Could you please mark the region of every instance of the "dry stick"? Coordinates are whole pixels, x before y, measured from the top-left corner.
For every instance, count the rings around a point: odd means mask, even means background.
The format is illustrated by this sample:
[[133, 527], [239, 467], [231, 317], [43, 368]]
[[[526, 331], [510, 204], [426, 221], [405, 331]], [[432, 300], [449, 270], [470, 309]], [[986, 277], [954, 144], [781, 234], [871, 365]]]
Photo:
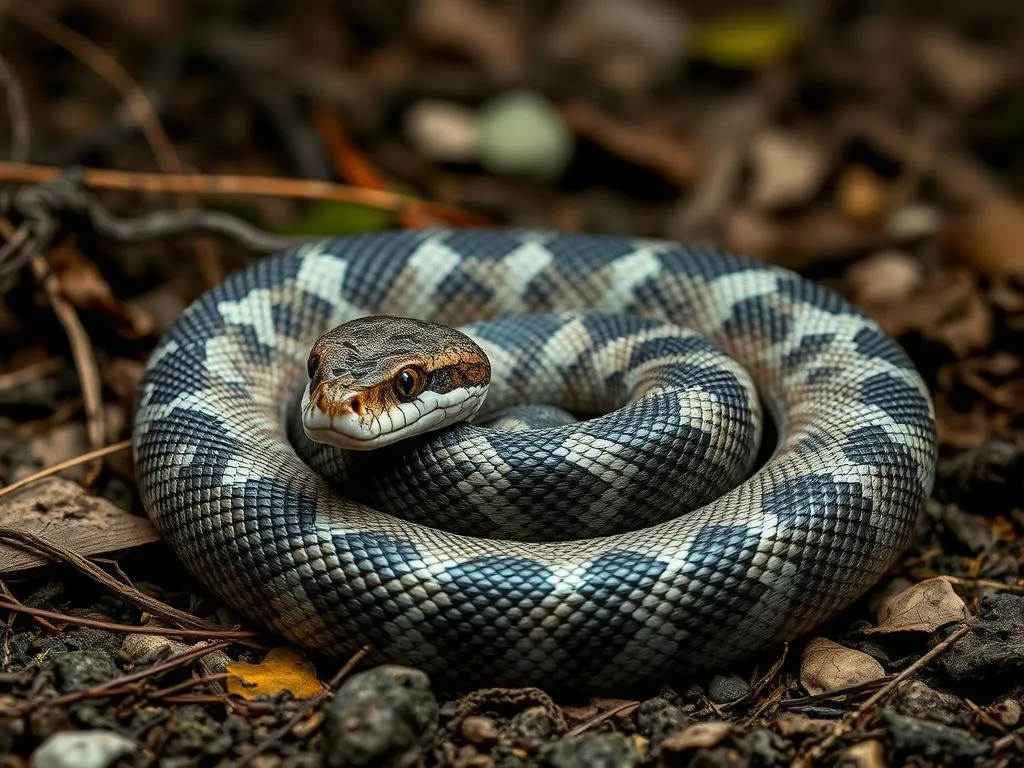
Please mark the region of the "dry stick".
[[[86, 419], [87, 434], [90, 447], [94, 452], [102, 448], [106, 432], [102, 398], [102, 384], [92, 344], [72, 304], [63, 297], [58, 279], [50, 269], [44, 256], [35, 255], [30, 262], [34, 276], [45, 292], [53, 310], [68, 337], [75, 366], [81, 386]], [[97, 458], [90, 466], [83, 484], [87, 489], [93, 485], [102, 470], [102, 462]]]
[[[13, 605], [17, 608], [24, 608], [23, 604], [17, 599], [4, 582], [0, 579], [0, 595], [6, 598], [6, 602]], [[59, 634], [59, 629], [44, 618], [45, 617], [33, 617], [37, 624], [52, 633]], [[16, 609], [10, 612], [18, 612]]]
[[26, 531], [0, 526], [0, 541], [16, 542], [43, 553], [58, 561], [64, 561], [134, 604], [161, 618], [194, 628], [210, 631], [220, 631], [221, 628], [181, 610], [175, 608], [134, 588], [123, 584], [81, 555]]
[[0, 498], [15, 492], [28, 485], [84, 463], [125, 450], [130, 449], [132, 444], [130, 438], [99, 449], [85, 453], [39, 471], [6, 486], [0, 488]]
[[370, 646], [366, 645], [356, 652], [332, 678], [325, 689], [312, 698], [276, 731], [271, 734], [251, 751], [245, 755], [235, 764], [237, 768], [243, 768], [281, 739], [299, 722], [310, 713], [335, 691], [342, 681], [370, 650]]
[[970, 630], [970, 626], [964, 623], [948, 637], [911, 665], [897, 675], [833, 728], [827, 737], [803, 756], [796, 759], [793, 764], [793, 768], [809, 768], [831, 748], [841, 738], [852, 730], [860, 719], [864, 715], [882, 699], [891, 692], [902, 682], [914, 675], [934, 659], [943, 653], [958, 640], [966, 635]]
[[565, 738], [573, 737], [583, 733], [616, 715], [625, 711], [634, 709], [639, 706], [640, 702], [634, 701], [629, 701], [620, 704], [585, 721], [565, 733]]
[[[143, 634], [168, 637], [193, 637], [207, 639], [211, 638], [236, 641], [244, 641], [256, 636], [256, 632], [244, 630], [217, 630], [183, 629], [155, 626], [137, 626], [73, 616], [54, 611], [26, 606], [22, 604], [0, 599], [0, 609], [46, 619], [51, 619], [65, 623], [116, 632], [131, 634]], [[258, 644], [245, 644], [261, 648]], [[58, 631], [55, 626], [51, 629]]]
[[[127, 172], [109, 169], [85, 168], [82, 172], [82, 183], [88, 188], [171, 194], [195, 193], [201, 195], [263, 196], [351, 203], [393, 212], [399, 211], [411, 202], [422, 202], [420, 198], [395, 192], [366, 189], [322, 181], [251, 175], [163, 174], [159, 173]], [[52, 182], [61, 178], [63, 170], [52, 166], [5, 162], [0, 162], [0, 182], [13, 182], [30, 184]], [[443, 213], [456, 214], [462, 211], [456, 207], [430, 203], [433, 209]]]
[[[113, 56], [89, 39], [64, 24], [26, 0], [14, 0], [8, 4], [10, 15], [19, 22], [72, 54], [107, 82], [117, 91], [139, 125], [160, 167], [166, 172], [183, 173], [185, 169], [172, 142], [160, 122], [155, 109], [145, 92]], [[208, 285], [217, 284], [223, 276], [214, 251], [207, 242], [197, 241], [195, 245], [200, 268]], [[187, 197], [182, 202], [193, 207], [197, 205], [193, 190], [182, 190]]]

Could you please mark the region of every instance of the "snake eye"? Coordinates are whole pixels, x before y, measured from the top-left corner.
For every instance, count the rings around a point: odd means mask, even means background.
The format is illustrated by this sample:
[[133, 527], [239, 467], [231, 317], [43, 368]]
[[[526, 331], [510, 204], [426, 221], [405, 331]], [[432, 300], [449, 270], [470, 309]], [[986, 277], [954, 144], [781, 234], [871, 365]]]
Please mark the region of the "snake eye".
[[400, 371], [394, 381], [395, 392], [401, 399], [411, 399], [421, 392], [425, 384], [426, 379], [423, 371], [418, 368], [412, 367], [406, 367]]

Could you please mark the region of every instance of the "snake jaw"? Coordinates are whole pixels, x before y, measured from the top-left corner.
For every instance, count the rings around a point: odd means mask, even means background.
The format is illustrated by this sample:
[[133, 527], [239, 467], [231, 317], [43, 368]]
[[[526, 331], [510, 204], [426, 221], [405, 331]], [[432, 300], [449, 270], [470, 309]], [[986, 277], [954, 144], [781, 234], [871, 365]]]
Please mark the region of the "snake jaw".
[[486, 386], [461, 387], [445, 392], [426, 390], [411, 401], [386, 403], [380, 393], [373, 390], [346, 394], [336, 398], [325, 392], [326, 388], [322, 384], [311, 394], [308, 387], [304, 389], [301, 407], [303, 429], [310, 440], [349, 450], [374, 450], [423, 433], [439, 429], [454, 423], [471, 419], [482, 405], [486, 391]]

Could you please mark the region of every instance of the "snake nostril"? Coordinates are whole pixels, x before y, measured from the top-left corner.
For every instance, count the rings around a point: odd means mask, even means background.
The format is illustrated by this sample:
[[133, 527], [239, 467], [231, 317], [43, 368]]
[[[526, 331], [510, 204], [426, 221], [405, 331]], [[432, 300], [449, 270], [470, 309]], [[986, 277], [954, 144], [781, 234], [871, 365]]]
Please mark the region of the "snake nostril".
[[362, 405], [361, 401], [358, 397], [354, 397], [350, 402], [351, 411], [358, 416], [362, 416]]

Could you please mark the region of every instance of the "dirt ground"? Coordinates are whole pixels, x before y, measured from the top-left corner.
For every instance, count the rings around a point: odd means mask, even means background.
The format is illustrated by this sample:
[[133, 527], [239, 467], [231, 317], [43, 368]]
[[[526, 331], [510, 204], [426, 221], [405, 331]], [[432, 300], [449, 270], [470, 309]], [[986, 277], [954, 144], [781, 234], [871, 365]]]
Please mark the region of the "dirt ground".
[[[5, 766], [579, 766], [1016, 766], [1024, 762], [1024, 209], [1024, 4], [1010, 0], [868, 3], [611, 0], [506, 3], [484, 0], [273, 3], [80, 0], [10, 0], [0, 6], [0, 136], [0, 666], [0, 750]], [[806, 638], [735, 669], [600, 698], [568, 697], [537, 689], [442, 690], [419, 671], [309, 655], [238, 619], [186, 573], [146, 518], [138, 498], [129, 449], [135, 388], [150, 350], [188, 304], [226, 275], [301, 238], [427, 226], [514, 226], [659, 237], [733, 250], [798, 271], [848, 297], [901, 343], [932, 389], [941, 447], [935, 485], [909, 549], [868, 595]]]

